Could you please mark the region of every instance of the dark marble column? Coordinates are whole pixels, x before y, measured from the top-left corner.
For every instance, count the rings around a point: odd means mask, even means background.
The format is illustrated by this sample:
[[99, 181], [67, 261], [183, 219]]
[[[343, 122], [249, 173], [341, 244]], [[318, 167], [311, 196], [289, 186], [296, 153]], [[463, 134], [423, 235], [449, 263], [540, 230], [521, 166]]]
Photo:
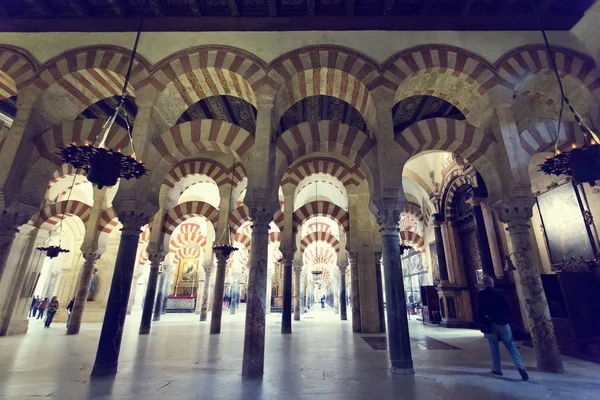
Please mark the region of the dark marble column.
[[438, 261], [438, 265], [440, 277], [440, 281], [443, 283], [448, 283], [449, 281], [448, 271], [446, 258], [442, 234], [441, 229], [441, 224], [444, 222], [444, 218], [442, 214], [436, 213], [432, 215], [433, 219], [433, 223], [436, 246], [436, 249]]
[[360, 292], [358, 256], [358, 252], [349, 252], [348, 256], [350, 264], [351, 282], [351, 297], [352, 319], [352, 328], [353, 332], [361, 332], [361, 325], [360, 302]]
[[225, 283], [226, 267], [227, 261], [234, 250], [233, 246], [227, 245], [217, 245], [213, 249], [217, 263], [216, 279], [214, 292], [213, 305], [211, 317], [210, 334], [219, 334], [221, 330], [221, 324], [223, 305], [224, 289]]
[[476, 229], [477, 243], [478, 248], [482, 265], [483, 274], [493, 278], [495, 275], [489, 242], [482, 209], [481, 204], [481, 199], [475, 197], [469, 200], [469, 201], [472, 206]]
[[157, 288], [157, 292], [152, 321], [160, 321], [162, 314], [163, 305], [166, 289], [167, 278], [166, 277], [168, 270], [169, 272], [169, 267], [163, 268], [162, 272], [159, 271], [159, 275]]
[[204, 286], [202, 294], [202, 300], [200, 316], [200, 321], [207, 321], [207, 314], [209, 302], [210, 290], [210, 282], [212, 274], [214, 268], [212, 264], [203, 266], [205, 272], [204, 279]]
[[93, 251], [87, 251], [82, 253], [85, 261], [82, 268], [78, 286], [69, 323], [67, 330], [67, 335], [73, 335], [79, 333], [86, 301], [89, 293], [89, 287], [94, 270], [95, 262], [100, 258], [100, 254]]
[[377, 286], [378, 306], [378, 311], [380, 323], [380, 332], [384, 333], [386, 329], [385, 324], [385, 314], [383, 292], [383, 286], [381, 266], [381, 260], [382, 254], [378, 252], [375, 253], [376, 271]]
[[267, 272], [268, 258], [269, 224], [272, 220], [274, 214], [268, 209], [263, 207], [259, 208], [251, 207], [249, 211], [252, 222], [252, 233], [251, 237], [252, 243], [249, 262], [249, 272], [247, 294], [247, 307], [245, 323], [245, 332], [243, 354], [242, 375], [250, 377], [258, 377], [263, 375], [264, 367], [265, 327]]
[[160, 270], [160, 265], [164, 259], [164, 255], [159, 253], [149, 253], [149, 259], [151, 263], [149, 276], [144, 300], [144, 304], [140, 326], [139, 334], [149, 334], [151, 328], [152, 316], [154, 308], [157, 289], [158, 277]]
[[121, 230], [121, 237], [110, 290], [94, 366], [91, 375], [95, 377], [115, 375], [117, 371], [120, 348], [133, 275], [136, 259], [137, 248], [142, 226], [148, 223], [150, 216], [140, 211], [119, 212], [118, 217], [123, 226]]
[[340, 271], [340, 295], [339, 293], [340, 301], [340, 319], [344, 321], [347, 320], [347, 304], [346, 281], [346, 272], [347, 268], [345, 259], [337, 263]]
[[407, 315], [406, 303], [401, 262], [401, 252], [398, 235], [400, 214], [400, 210], [385, 210], [378, 212], [377, 221], [381, 228], [386, 298], [387, 325], [388, 343], [391, 366], [391, 372], [395, 374], [414, 374]]
[[294, 282], [294, 297], [295, 295], [294, 304], [294, 321], [300, 321], [301, 319], [302, 309], [301, 296], [303, 296], [302, 283], [301, 277], [303, 265], [301, 260], [294, 260], [292, 266], [293, 266]]
[[[293, 252], [289, 251], [287, 252], [283, 252], [283, 288], [282, 319], [281, 334], [287, 334], [292, 333], [292, 317], [291, 313], [292, 303], [292, 276]], [[296, 287], [297, 287], [295, 295], [294, 314], [296, 314], [296, 305], [300, 310], [300, 283], [298, 277], [296, 280]], [[301, 313], [299, 309], [297, 313]]]

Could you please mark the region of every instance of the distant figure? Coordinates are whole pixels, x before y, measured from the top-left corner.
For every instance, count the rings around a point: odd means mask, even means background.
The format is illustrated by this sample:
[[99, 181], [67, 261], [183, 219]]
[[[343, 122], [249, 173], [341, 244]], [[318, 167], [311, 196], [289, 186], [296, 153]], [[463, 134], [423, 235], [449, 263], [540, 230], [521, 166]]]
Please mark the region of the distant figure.
[[94, 301], [94, 298], [98, 283], [97, 268], [95, 268], [91, 279], [90, 282], [89, 291], [87, 299], [87, 301]]
[[59, 303], [57, 299], [57, 296], [53, 296], [48, 306], [47, 314], [44, 328], [49, 328], [56, 313], [59, 307]]
[[48, 305], [48, 299], [46, 296], [40, 303], [38, 307], [38, 314], [36, 319], [42, 319], [46, 308]]
[[35, 317], [35, 316], [37, 312], [38, 306], [40, 302], [39, 296], [33, 296], [29, 312], [28, 317]]
[[68, 329], [70, 321], [74, 305], [75, 300], [74, 296], [70, 301], [66, 308], [68, 312], [68, 317], [66, 326]]
[[481, 330], [489, 342], [491, 352], [492, 366], [492, 373], [496, 375], [502, 375], [499, 341], [502, 341], [504, 345], [510, 354], [523, 380], [528, 380], [529, 376], [525, 369], [519, 352], [514, 342], [511, 328], [508, 322], [510, 308], [501, 292], [494, 289], [494, 280], [488, 276], [484, 276], [482, 281], [486, 288], [478, 293], [479, 313], [479, 318], [481, 325]]
[[325, 308], [325, 296], [323, 295], [320, 300], [321, 306], [321, 308]]

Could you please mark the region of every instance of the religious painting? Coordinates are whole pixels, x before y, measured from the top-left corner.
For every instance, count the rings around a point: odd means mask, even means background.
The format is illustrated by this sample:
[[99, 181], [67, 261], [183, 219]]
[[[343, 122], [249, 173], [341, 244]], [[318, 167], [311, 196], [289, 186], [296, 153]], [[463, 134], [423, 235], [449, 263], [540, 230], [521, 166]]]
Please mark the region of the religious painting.
[[552, 264], [559, 264], [572, 258], [578, 260], [582, 258], [586, 260], [595, 259], [594, 254], [581, 209], [578, 202], [574, 187], [571, 183], [567, 183], [540, 195], [537, 198], [538, 210], [540, 214], [550, 258]]
[[434, 241], [429, 243], [429, 248], [431, 259], [431, 269], [434, 279], [434, 280], [439, 279], [439, 267], [437, 251], [436, 242]]
[[175, 281], [175, 285], [174, 296], [186, 296], [195, 297], [197, 288], [198, 272], [198, 260], [194, 258], [183, 258], [179, 263], [177, 277]]

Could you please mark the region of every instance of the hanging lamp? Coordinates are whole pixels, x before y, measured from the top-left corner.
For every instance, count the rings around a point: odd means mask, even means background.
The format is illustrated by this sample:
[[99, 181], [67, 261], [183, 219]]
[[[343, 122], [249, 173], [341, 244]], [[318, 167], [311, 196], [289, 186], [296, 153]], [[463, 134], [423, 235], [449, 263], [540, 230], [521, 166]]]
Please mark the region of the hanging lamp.
[[[315, 278], [320, 276], [323, 272], [321, 267], [320, 269], [319, 264], [320, 258], [318, 250], [319, 248], [319, 244], [318, 246], [319, 240], [315, 241], [315, 259], [316, 263], [314, 264], [314, 268], [311, 272]], [[318, 201], [318, 175], [315, 181], [315, 187], [316, 201]], [[319, 217], [317, 213], [316, 222], [316, 226], [318, 230], [319, 227], [318, 223], [319, 221]]]
[[[123, 106], [141, 34], [145, 11], [150, 0], [146, 0], [142, 9], [142, 13], [133, 49], [131, 55], [119, 103], [115, 109], [114, 113], [104, 124], [100, 133], [93, 144], [86, 141], [82, 144], [73, 143], [66, 147], [61, 148], [60, 155], [64, 162], [70, 164], [75, 168], [86, 171], [88, 180], [100, 189], [106, 186], [110, 187], [115, 185], [120, 178], [129, 179], [134, 178], [138, 179], [148, 173], [141, 160], [136, 159], [132, 135], [127, 113]], [[127, 125], [127, 129], [132, 151], [130, 156], [122, 154], [120, 149], [106, 149], [106, 139], [117, 117], [122, 112]]]
[[[228, 260], [231, 254], [239, 249], [231, 244], [232, 242], [231, 237], [231, 233], [229, 228], [229, 224], [227, 223], [218, 241], [221, 242], [223, 238], [223, 236], [227, 231], [227, 239], [225, 243], [218, 243], [213, 246], [213, 250], [221, 251], [225, 256]], [[231, 214], [232, 204], [233, 180], [236, 163], [235, 157], [232, 167], [230, 181], [231, 183], [229, 201], [229, 208], [228, 212], [227, 221], [229, 220]]]
[[[537, 8], [534, 0], [532, 0], [532, 6], [542, 34], [552, 69], [555, 75], [561, 94], [561, 104], [560, 108], [556, 139], [554, 147], [554, 156], [546, 158], [545, 162], [539, 165], [540, 171], [548, 175], [554, 175], [559, 176], [564, 175], [571, 176], [574, 182], [577, 184], [587, 183], [592, 186], [595, 186], [596, 181], [600, 180], [600, 147], [597, 133], [588, 126], [583, 118], [575, 109], [565, 94], [561, 78], [556, 63], [555, 57], [539, 17]], [[563, 108], [565, 104], [573, 115], [575, 120], [583, 134], [584, 138], [584, 142], [582, 147], [577, 147], [574, 142], [569, 151], [563, 151], [559, 150], [558, 145], [562, 123]]]

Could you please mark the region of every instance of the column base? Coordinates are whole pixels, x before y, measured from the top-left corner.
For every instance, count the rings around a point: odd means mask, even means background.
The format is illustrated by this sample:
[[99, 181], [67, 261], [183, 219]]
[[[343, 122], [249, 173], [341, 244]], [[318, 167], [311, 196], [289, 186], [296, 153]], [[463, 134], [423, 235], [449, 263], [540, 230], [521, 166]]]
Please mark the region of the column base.
[[283, 329], [282, 327], [281, 333], [284, 334], [292, 334], [292, 332], [291, 328], [287, 329]]
[[139, 334], [142, 335], [149, 334], [151, 329], [151, 327], [149, 326], [141, 326], [139, 330]]
[[28, 330], [29, 321], [28, 319], [26, 320], [12, 320], [8, 326], [6, 331], [3, 336], [21, 335], [26, 333]]
[[112, 376], [116, 375], [118, 367], [118, 362], [114, 362], [116, 363], [102, 364], [98, 364], [94, 365], [91, 375], [91, 377], [96, 378], [103, 377]]
[[405, 368], [392, 366], [391, 368], [390, 366], [390, 372], [395, 375], [414, 375], [415, 373], [413, 368], [411, 367], [409, 367]]

